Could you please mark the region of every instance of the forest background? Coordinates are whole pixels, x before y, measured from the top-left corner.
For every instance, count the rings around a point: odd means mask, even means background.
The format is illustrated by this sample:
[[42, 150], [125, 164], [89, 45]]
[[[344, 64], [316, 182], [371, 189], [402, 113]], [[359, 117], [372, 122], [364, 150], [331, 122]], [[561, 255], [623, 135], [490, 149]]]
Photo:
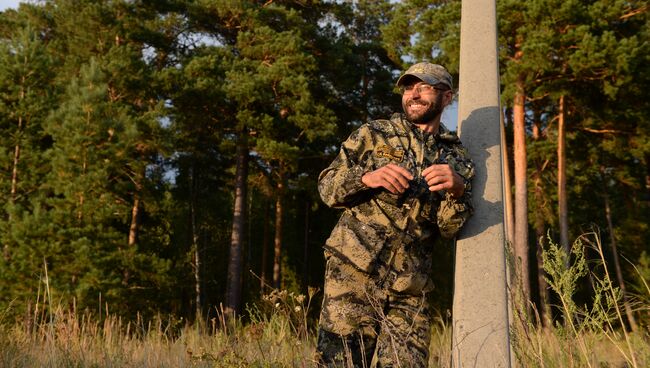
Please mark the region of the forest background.
[[[244, 312], [274, 288], [302, 295], [322, 287], [323, 263], [321, 248], [340, 213], [323, 205], [316, 190], [316, 179], [337, 153], [340, 144], [359, 124], [400, 110], [400, 97], [393, 84], [400, 72], [416, 61], [426, 60], [446, 65], [458, 81], [460, 1], [210, 1], [204, 0], [108, 1], [56, 0], [24, 4], [0, 13], [0, 290], [0, 310], [5, 320], [28, 319], [44, 295], [60, 304], [101, 315], [103, 310], [130, 320], [164, 315], [207, 321], [224, 311]], [[626, 303], [626, 328], [635, 330], [650, 323], [650, 299], [642, 279], [650, 280], [650, 140], [650, 51], [648, 5], [643, 1], [599, 0], [498, 0], [500, 73], [512, 207], [508, 226], [519, 290], [550, 321], [558, 298], [550, 292], [541, 263], [547, 239], [553, 239], [569, 252], [572, 239], [594, 230], [606, 246], [604, 256]], [[452, 304], [453, 243], [441, 243], [436, 254], [434, 304], [443, 316]], [[582, 278], [575, 297], [587, 303], [594, 293], [593, 277]], [[587, 260], [598, 259], [596, 252], [587, 250]]]

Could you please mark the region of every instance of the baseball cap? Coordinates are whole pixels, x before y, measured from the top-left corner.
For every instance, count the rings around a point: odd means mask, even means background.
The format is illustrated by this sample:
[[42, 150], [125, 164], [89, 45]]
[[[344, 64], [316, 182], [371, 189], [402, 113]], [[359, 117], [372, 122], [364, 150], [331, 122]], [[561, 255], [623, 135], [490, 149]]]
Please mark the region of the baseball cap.
[[399, 88], [405, 81], [406, 77], [411, 76], [415, 77], [430, 85], [444, 84], [453, 90], [453, 83], [452, 78], [448, 71], [443, 66], [426, 62], [420, 62], [409, 67], [404, 74], [401, 75], [396, 84]]

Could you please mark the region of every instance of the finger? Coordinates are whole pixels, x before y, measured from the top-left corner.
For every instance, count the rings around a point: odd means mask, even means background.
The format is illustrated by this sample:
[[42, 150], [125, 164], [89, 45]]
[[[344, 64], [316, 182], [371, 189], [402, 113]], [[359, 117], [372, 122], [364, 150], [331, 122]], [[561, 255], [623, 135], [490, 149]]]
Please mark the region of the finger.
[[391, 171], [390, 169], [385, 169], [382, 174], [385, 180], [391, 183], [394, 188], [399, 192], [403, 192], [408, 186], [408, 181], [399, 174]]
[[454, 171], [447, 165], [438, 165], [438, 167], [432, 167], [427, 173], [423, 175], [428, 184], [433, 184], [448, 180], [453, 180], [454, 175]]
[[454, 196], [461, 196], [464, 192], [464, 185], [461, 177], [457, 174], [451, 174], [453, 175], [435, 184], [435, 180], [432, 180], [432, 183], [427, 183], [430, 185], [429, 188], [430, 191], [448, 190], [448, 191], [453, 192]]
[[432, 180], [437, 180], [439, 181], [446, 177], [448, 177], [451, 175], [447, 171], [439, 168], [434, 168], [425, 173], [427, 174], [423, 173], [423, 176], [427, 182], [431, 181]]
[[394, 173], [390, 168], [382, 167], [361, 178], [367, 186], [374, 188], [382, 187], [386, 189], [395, 194], [404, 190], [408, 186], [408, 182], [406, 181], [401, 182], [399, 178], [400, 174]]
[[386, 167], [385, 172], [385, 173], [398, 181], [401, 187], [405, 188], [409, 188], [409, 175], [411, 179], [412, 179], [412, 176], [407, 171], [408, 176], [405, 176], [403, 171], [396, 170], [392, 167]]
[[386, 179], [387, 178], [383, 178], [381, 182], [381, 186], [383, 187], [393, 194], [397, 194], [401, 192], [400, 191], [391, 181]]
[[386, 167], [390, 169], [404, 177], [407, 181], [413, 179], [413, 176], [411, 172], [404, 168], [400, 166], [393, 164], [388, 164]]
[[448, 176], [444, 175], [433, 175], [433, 173], [430, 177], [426, 178], [425, 178], [428, 185], [430, 186], [435, 185], [448, 183], [452, 179]]
[[451, 173], [453, 169], [451, 167], [449, 164], [435, 164], [428, 167], [423, 171], [422, 175], [425, 176], [432, 173]]
[[449, 187], [445, 184], [438, 184], [430, 186], [429, 187], [429, 191], [433, 192], [438, 191], [449, 189]]

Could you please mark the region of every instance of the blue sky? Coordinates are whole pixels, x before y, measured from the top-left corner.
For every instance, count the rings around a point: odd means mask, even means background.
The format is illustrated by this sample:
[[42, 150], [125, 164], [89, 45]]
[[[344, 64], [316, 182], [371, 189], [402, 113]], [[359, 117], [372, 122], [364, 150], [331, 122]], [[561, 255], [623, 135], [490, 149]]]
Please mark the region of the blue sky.
[[22, 2], [18, 0], [0, 0], [0, 11], [4, 10], [8, 8], [15, 8], [17, 7], [19, 2]]

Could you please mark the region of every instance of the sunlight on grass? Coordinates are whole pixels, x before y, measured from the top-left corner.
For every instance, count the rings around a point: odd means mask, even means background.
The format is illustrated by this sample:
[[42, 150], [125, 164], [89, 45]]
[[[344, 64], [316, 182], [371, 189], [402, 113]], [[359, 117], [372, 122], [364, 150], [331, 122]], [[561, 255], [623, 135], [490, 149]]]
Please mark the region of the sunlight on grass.
[[[135, 321], [125, 321], [116, 316], [104, 314], [100, 317], [74, 308], [55, 307], [41, 300], [31, 315], [11, 321], [8, 311], [0, 312], [0, 367], [315, 367], [316, 322], [308, 319], [308, 314], [316, 289], [310, 289], [307, 296], [276, 290], [263, 297], [258, 304], [246, 307], [246, 320], [229, 318], [221, 312], [207, 323], [195, 324], [169, 317], [158, 317], [148, 321], [139, 318]], [[599, 254], [600, 240], [593, 234], [585, 234], [574, 243], [570, 257], [552, 241], [543, 256], [549, 284], [559, 299], [557, 318], [544, 329], [538, 317], [527, 316], [518, 305], [514, 307], [511, 328], [513, 352], [519, 367], [650, 367], [650, 331], [647, 318], [649, 306], [638, 303], [636, 309], [642, 311], [641, 328], [633, 333], [621, 330], [620, 293], [612, 283], [603, 262], [586, 266], [585, 253], [586, 243]], [[452, 334], [449, 317], [437, 316], [434, 320], [429, 367], [451, 367], [451, 348]], [[596, 287], [590, 305], [580, 306], [574, 300], [577, 280], [589, 273]], [[637, 299], [647, 301], [650, 291], [648, 295]]]

